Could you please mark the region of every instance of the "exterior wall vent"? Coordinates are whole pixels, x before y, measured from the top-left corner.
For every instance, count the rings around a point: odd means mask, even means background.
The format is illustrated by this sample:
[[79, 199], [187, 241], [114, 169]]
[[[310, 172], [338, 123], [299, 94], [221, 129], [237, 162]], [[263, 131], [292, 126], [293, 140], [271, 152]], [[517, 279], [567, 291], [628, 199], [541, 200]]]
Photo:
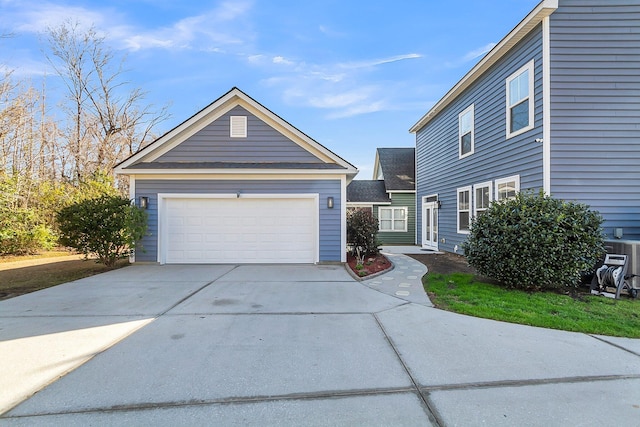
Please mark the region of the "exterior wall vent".
[[230, 137], [235, 138], [247, 138], [247, 116], [230, 116]]

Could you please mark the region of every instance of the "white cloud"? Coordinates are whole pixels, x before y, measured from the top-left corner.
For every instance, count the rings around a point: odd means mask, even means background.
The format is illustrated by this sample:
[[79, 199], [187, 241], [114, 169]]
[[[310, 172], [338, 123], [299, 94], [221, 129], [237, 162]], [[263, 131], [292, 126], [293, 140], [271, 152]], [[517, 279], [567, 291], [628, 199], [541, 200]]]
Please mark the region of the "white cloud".
[[277, 74], [262, 80], [263, 84], [273, 87], [279, 87], [283, 94], [284, 101], [290, 104], [319, 109], [326, 111], [326, 118], [333, 119], [342, 118], [394, 109], [394, 103], [392, 99], [397, 96], [399, 91], [391, 88], [403, 83], [390, 83], [386, 81], [377, 81], [375, 76], [371, 76], [373, 68], [400, 61], [423, 57], [418, 54], [407, 54], [375, 59], [331, 64], [308, 64], [304, 62], [295, 63], [280, 56], [273, 57], [273, 63], [295, 65], [293, 69], [288, 69], [286, 74], [282, 74], [272, 66], [267, 72], [272, 72]]
[[258, 64], [262, 63], [265, 57], [266, 56], [261, 54], [258, 54], [254, 55], [250, 55], [246, 57], [247, 61], [252, 64]]
[[470, 61], [477, 58], [481, 56], [483, 56], [496, 46], [496, 43], [490, 43], [486, 45], [465, 54], [461, 61], [465, 62]]
[[218, 7], [206, 13], [181, 19], [170, 26], [135, 33], [135, 30], [129, 29], [127, 34], [121, 34], [120, 37], [128, 49], [135, 50], [158, 48], [170, 49], [174, 48], [187, 49], [191, 48], [201, 50], [222, 52], [221, 46], [243, 45], [249, 32], [236, 22], [251, 10], [251, 2], [238, 2], [225, 2]]
[[347, 92], [342, 92], [333, 94], [331, 93], [321, 94], [310, 97], [308, 102], [312, 106], [319, 108], [325, 108], [332, 109], [349, 107], [353, 105], [367, 100], [373, 91], [372, 88], [361, 88]]
[[318, 28], [320, 32], [329, 37], [336, 38], [340, 38], [346, 36], [346, 34], [335, 30], [325, 25], [320, 25]]
[[48, 63], [43, 62], [24, 57], [20, 58], [14, 59], [9, 63], [5, 65], [0, 65], [0, 75], [10, 72], [13, 77], [31, 77], [38, 76], [55, 75], [55, 72]]
[[[89, 10], [81, 7], [65, 6], [44, 2], [35, 7], [31, 6], [15, 9], [13, 13], [9, 14], [14, 22], [20, 22], [16, 25], [10, 24], [17, 32], [24, 32], [39, 33], [47, 31], [48, 28], [57, 27], [66, 22], [78, 23], [79, 29], [83, 30], [89, 28], [93, 25], [100, 28], [106, 22], [104, 13]], [[20, 6], [20, 3], [15, 3], [16, 6]]]
[[296, 64], [294, 62], [286, 59], [282, 56], [276, 56], [274, 58], [273, 56], [272, 62], [275, 64], [292, 65]]
[[352, 62], [339, 64], [340, 67], [345, 68], [368, 68], [391, 63], [405, 60], [410, 59], [417, 59], [423, 56], [419, 54], [411, 53], [412, 54], [399, 55], [387, 58], [376, 59], [372, 60]]
[[46, 32], [48, 28], [57, 27], [67, 22], [78, 23], [80, 32], [93, 26], [99, 34], [107, 36], [111, 42], [133, 51], [148, 49], [195, 49], [207, 51], [221, 52], [223, 47], [233, 45], [242, 45], [251, 35], [251, 31], [240, 22], [251, 10], [253, 2], [245, 0], [222, 2], [216, 7], [202, 14], [181, 19], [168, 26], [146, 29], [130, 23], [113, 8], [92, 9], [76, 6], [66, 6], [44, 1], [35, 7], [16, 2], [0, 16], [0, 26], [17, 32], [38, 33]]

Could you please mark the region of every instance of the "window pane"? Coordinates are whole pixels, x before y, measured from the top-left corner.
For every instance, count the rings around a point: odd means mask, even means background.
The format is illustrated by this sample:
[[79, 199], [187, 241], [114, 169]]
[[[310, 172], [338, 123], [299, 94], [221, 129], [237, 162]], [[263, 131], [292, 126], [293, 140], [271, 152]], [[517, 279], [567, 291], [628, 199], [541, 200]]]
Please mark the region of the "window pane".
[[470, 111], [460, 116], [460, 134], [464, 134], [471, 131], [471, 120], [472, 116], [471, 115], [471, 111]]
[[392, 210], [390, 209], [382, 209], [382, 207], [379, 211], [380, 219], [385, 220], [391, 220], [392, 218]]
[[438, 240], [438, 209], [434, 209], [433, 214], [433, 241], [437, 242]]
[[498, 199], [501, 200], [509, 198], [515, 197], [516, 193], [515, 182], [513, 181], [509, 181], [511, 182], [502, 183], [498, 184]]
[[460, 230], [469, 230], [469, 219], [470, 217], [469, 212], [459, 212], [459, 216]]
[[511, 108], [511, 116], [510, 131], [515, 132], [525, 127], [529, 126], [529, 104], [528, 100], [525, 100]]
[[489, 200], [490, 194], [489, 187], [479, 187], [481, 188], [476, 188], [475, 192], [476, 202], [476, 210], [484, 209], [488, 208], [489, 204]]
[[380, 230], [385, 231], [389, 231], [391, 230], [392, 222], [391, 220], [381, 220], [380, 223]]
[[471, 132], [469, 132], [461, 137], [461, 154], [463, 155], [471, 152]]
[[403, 231], [405, 227], [405, 223], [404, 220], [395, 220], [394, 223], [394, 230], [399, 231]]
[[529, 70], [526, 70], [517, 77], [510, 81], [509, 86], [510, 99], [509, 100], [509, 105], [512, 106], [525, 98], [529, 97]]
[[403, 209], [395, 209], [394, 214], [394, 219], [399, 220], [397, 219], [403, 220], [405, 217], [405, 210]]
[[459, 193], [459, 210], [469, 210], [469, 191], [463, 191]]

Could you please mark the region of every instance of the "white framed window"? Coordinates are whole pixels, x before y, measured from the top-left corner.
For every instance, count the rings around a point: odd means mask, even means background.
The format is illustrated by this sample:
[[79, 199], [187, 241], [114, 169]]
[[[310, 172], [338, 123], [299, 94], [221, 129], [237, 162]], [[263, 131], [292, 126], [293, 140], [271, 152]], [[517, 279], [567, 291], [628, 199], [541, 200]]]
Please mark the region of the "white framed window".
[[519, 175], [513, 176], [495, 180], [495, 199], [499, 201], [515, 197], [520, 190], [520, 179]]
[[471, 216], [471, 197], [472, 187], [468, 186], [468, 187], [457, 188], [457, 233], [468, 234], [470, 230]]
[[235, 138], [247, 138], [247, 116], [230, 116], [230, 137]]
[[459, 135], [458, 139], [459, 147], [459, 158], [463, 158], [474, 153], [474, 103], [459, 114]]
[[506, 138], [510, 138], [533, 128], [534, 126], [534, 61], [532, 60], [506, 79]]
[[380, 232], [406, 232], [408, 228], [408, 207], [378, 207], [379, 229]]
[[475, 184], [473, 187], [473, 195], [474, 217], [482, 214], [488, 209], [490, 204], [492, 200], [492, 182], [484, 182], [486, 183]]

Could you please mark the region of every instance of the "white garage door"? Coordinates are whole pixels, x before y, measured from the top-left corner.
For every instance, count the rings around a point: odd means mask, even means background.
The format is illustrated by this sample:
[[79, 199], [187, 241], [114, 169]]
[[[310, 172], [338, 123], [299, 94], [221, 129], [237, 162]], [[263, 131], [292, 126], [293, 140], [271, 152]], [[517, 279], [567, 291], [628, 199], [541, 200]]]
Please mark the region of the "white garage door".
[[317, 261], [317, 198], [166, 198], [164, 202], [164, 219], [163, 244], [164, 262], [169, 263], [312, 263]]

